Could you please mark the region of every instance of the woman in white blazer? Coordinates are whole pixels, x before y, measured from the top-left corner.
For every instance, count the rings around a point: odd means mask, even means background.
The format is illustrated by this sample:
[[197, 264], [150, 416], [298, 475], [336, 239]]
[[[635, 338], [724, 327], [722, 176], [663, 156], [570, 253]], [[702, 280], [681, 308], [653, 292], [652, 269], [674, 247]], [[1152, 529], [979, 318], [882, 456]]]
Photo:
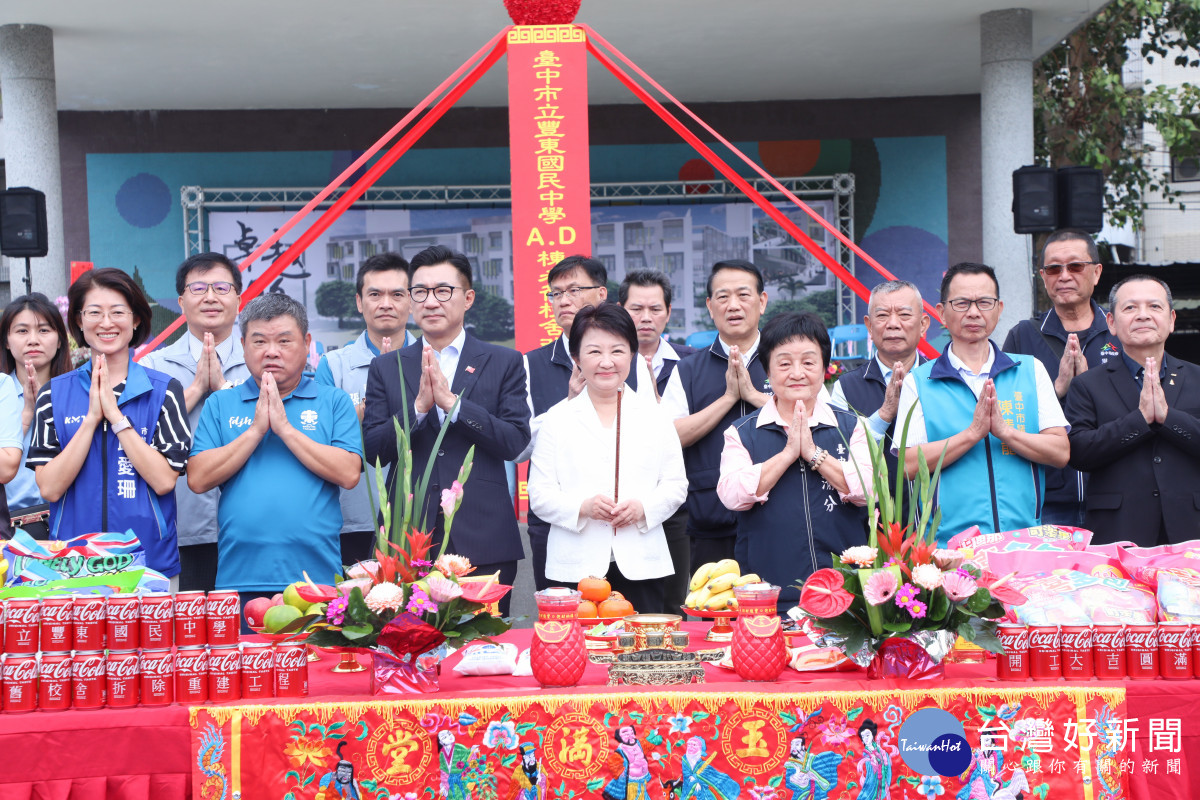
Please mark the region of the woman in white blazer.
[[[528, 485], [530, 508], [551, 525], [547, 551], [546, 576], [554, 583], [571, 586], [587, 576], [604, 577], [640, 611], [657, 611], [664, 604], [664, 577], [674, 573], [662, 525], [685, 501], [687, 488], [681, 446], [672, 421], [652, 399], [622, 389], [638, 347], [636, 329], [627, 312], [617, 305], [606, 304], [581, 310], [573, 320], [569, 349], [587, 384], [583, 392], [554, 406], [544, 418], [532, 457]], [[619, 483], [617, 463], [619, 406]]]

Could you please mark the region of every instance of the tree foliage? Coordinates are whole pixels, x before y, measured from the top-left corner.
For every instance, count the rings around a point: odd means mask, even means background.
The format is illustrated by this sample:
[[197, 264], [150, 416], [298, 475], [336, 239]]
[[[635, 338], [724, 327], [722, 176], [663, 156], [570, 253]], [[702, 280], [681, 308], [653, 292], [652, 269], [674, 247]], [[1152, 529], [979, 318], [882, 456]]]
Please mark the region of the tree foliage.
[[504, 341], [514, 336], [514, 306], [503, 298], [481, 290], [476, 290], [474, 303], [466, 313], [464, 323], [480, 339], [493, 342]]
[[356, 288], [354, 283], [336, 280], [323, 283], [317, 288], [315, 299], [315, 307], [320, 316], [336, 318], [341, 323], [343, 319], [360, 317], [356, 304]]
[[780, 313], [791, 312], [812, 312], [820, 316], [827, 328], [837, 325], [837, 298], [835, 289], [807, 293], [798, 300], [777, 300], [770, 302], [761, 320], [761, 325], [765, 325], [769, 320]]
[[1035, 64], [1035, 144], [1038, 161], [1051, 166], [1083, 165], [1102, 169], [1107, 179], [1105, 206], [1111, 223], [1141, 225], [1146, 193], [1160, 192], [1173, 203], [1178, 193], [1171, 190], [1167, 173], [1145, 158], [1154, 148], [1142, 140], [1144, 124], [1157, 128], [1166, 149], [1179, 157], [1197, 153], [1197, 112], [1200, 107], [1200, 88], [1188, 83], [1177, 86], [1153, 85], [1150, 80], [1126, 79], [1122, 71], [1131, 54], [1139, 52], [1148, 64], [1165, 58], [1180, 66], [1200, 67], [1200, 0], [1114, 0]]

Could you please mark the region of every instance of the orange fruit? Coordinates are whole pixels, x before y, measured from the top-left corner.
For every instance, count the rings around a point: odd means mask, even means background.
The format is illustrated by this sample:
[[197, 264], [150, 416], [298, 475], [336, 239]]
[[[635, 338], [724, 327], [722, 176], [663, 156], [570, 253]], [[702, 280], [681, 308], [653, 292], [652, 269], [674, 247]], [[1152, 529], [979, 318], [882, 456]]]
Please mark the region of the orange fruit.
[[577, 611], [577, 617], [581, 619], [593, 619], [598, 617], [598, 612], [595, 603], [589, 600], [582, 600], [579, 605]]
[[608, 581], [602, 578], [589, 577], [579, 581], [577, 588], [580, 592], [583, 599], [599, 604], [609, 597], [611, 590], [611, 586]]
[[615, 593], [598, 605], [598, 610], [599, 616], [605, 618], [615, 618], [624, 617], [636, 613], [631, 603], [622, 597], [618, 596]]

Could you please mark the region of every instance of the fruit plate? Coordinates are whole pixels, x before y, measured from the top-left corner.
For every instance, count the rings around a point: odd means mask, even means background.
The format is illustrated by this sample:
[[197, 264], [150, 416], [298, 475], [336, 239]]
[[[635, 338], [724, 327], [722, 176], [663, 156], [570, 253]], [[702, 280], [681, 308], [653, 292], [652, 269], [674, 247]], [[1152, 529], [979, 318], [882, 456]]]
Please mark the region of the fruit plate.
[[[251, 629], [255, 634], [264, 638], [273, 643], [290, 642], [303, 642], [304, 632], [298, 631], [279, 633], [270, 633], [260, 628], [258, 629], [251, 627]], [[320, 660], [315, 648], [305, 644], [308, 663], [314, 662]]]
[[712, 619], [716, 620], [733, 618], [739, 615], [737, 611], [733, 609], [717, 610], [710, 610], [690, 608], [682, 605], [680, 608], [686, 615], [703, 619]]
[[715, 620], [714, 624], [705, 636], [705, 641], [714, 642], [729, 642], [732, 638], [732, 628], [729, 621], [738, 615], [737, 610], [711, 610], [695, 609], [681, 606], [681, 610], [687, 615], [698, 618]]

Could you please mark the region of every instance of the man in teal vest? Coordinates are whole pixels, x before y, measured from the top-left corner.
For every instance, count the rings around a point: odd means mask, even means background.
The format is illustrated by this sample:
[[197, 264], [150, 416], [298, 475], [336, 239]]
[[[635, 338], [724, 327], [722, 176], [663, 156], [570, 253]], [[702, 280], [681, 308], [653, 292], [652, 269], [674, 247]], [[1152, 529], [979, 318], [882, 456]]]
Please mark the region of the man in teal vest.
[[975, 524], [985, 533], [1019, 529], [1039, 524], [1044, 490], [1044, 465], [1061, 468], [1069, 459], [1068, 426], [1045, 366], [1031, 356], [1003, 353], [989, 338], [998, 323], [1003, 307], [994, 270], [983, 264], [959, 263], [945, 272], [937, 309], [951, 338], [950, 346], [936, 359], [914, 368], [905, 379], [897, 413], [900, 428], [912, 408], [906, 440], [905, 469], [910, 478], [917, 472], [919, 447], [932, 470], [944, 452], [938, 499], [942, 515], [937, 544], [944, 547], [951, 537]]

